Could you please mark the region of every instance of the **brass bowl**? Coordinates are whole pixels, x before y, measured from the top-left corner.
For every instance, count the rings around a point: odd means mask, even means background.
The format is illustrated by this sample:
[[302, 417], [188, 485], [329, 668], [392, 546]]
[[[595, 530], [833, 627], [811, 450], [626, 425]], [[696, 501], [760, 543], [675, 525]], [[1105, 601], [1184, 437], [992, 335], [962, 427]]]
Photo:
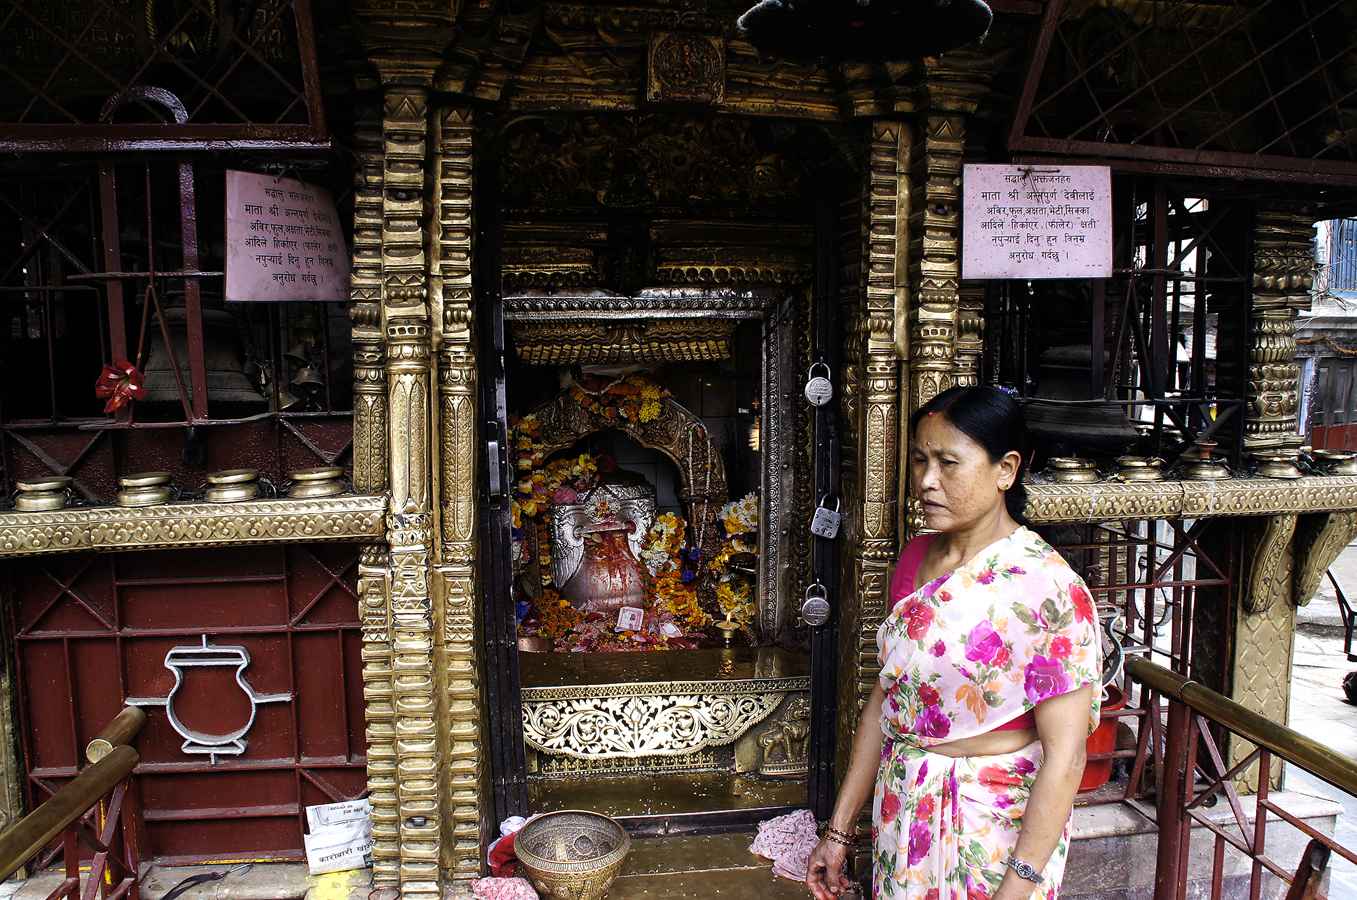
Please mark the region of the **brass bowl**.
[[623, 865], [630, 849], [630, 838], [620, 825], [608, 817], [588, 811], [568, 810], [545, 814], [532, 819], [516, 834], [514, 846], [515, 852], [533, 886], [544, 900], [603, 900]]
[[15, 498], [15, 508], [19, 511], [47, 511], [65, 508], [70, 498], [73, 478], [66, 476], [49, 476], [39, 479], [16, 482], [17, 494]]
[[1184, 461], [1183, 479], [1188, 480], [1219, 480], [1231, 478], [1230, 471], [1223, 461], [1218, 458], [1208, 457], [1206, 458], [1188, 459]]
[[207, 476], [209, 486], [204, 495], [205, 501], [213, 503], [231, 503], [252, 500], [258, 496], [259, 490], [257, 469], [234, 469], [212, 473]]
[[339, 467], [318, 467], [298, 470], [290, 473], [291, 485], [288, 491], [288, 497], [296, 499], [307, 499], [332, 496], [345, 493], [345, 486], [342, 480], [343, 469]]
[[122, 507], [143, 507], [163, 504], [169, 501], [172, 494], [171, 477], [170, 473], [161, 471], [131, 474], [119, 478], [120, 489], [117, 495], [117, 504]]
[[1329, 474], [1338, 475], [1357, 475], [1357, 453], [1350, 451], [1345, 451], [1318, 449], [1310, 452], [1315, 461], [1326, 468]]
[[1157, 457], [1123, 456], [1115, 460], [1119, 468], [1118, 475], [1119, 479], [1125, 482], [1153, 482], [1162, 481], [1164, 477], [1163, 472], [1164, 461]]
[[1284, 452], [1279, 452], [1259, 454], [1254, 457], [1258, 462], [1258, 474], [1263, 477], [1281, 479], [1295, 479], [1300, 478], [1302, 474], [1295, 464], [1295, 455]]

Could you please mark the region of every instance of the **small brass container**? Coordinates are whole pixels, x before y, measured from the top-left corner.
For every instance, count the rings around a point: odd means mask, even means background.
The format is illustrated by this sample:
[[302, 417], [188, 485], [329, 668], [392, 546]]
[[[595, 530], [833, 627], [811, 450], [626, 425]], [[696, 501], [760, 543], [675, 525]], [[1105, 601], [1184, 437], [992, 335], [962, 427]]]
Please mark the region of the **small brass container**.
[[532, 819], [516, 834], [514, 849], [532, 884], [543, 900], [603, 900], [630, 852], [630, 838], [618, 823], [608, 817], [587, 811], [568, 810], [545, 814]]
[[68, 504], [71, 494], [70, 486], [73, 479], [67, 476], [50, 476], [29, 481], [20, 481], [16, 483], [18, 492], [15, 502], [15, 509], [21, 511], [46, 511], [64, 508]]
[[1328, 474], [1337, 475], [1357, 475], [1357, 452], [1319, 449], [1311, 451], [1311, 455], [1320, 466], [1324, 467]]
[[208, 486], [203, 498], [210, 503], [229, 503], [246, 501], [255, 499], [259, 494], [258, 471], [253, 469], [233, 469], [213, 473], [207, 476]]
[[1259, 463], [1258, 474], [1263, 477], [1279, 479], [1293, 479], [1300, 478], [1302, 474], [1296, 464], [1295, 455], [1284, 451], [1279, 452], [1259, 454], [1254, 457]]
[[1053, 457], [1047, 461], [1047, 471], [1055, 482], [1069, 484], [1094, 483], [1101, 480], [1095, 465], [1091, 460], [1075, 457]]
[[1157, 457], [1121, 456], [1116, 461], [1118, 468], [1118, 478], [1125, 482], [1155, 482], [1162, 481], [1164, 477], [1163, 469], [1164, 461]]
[[1224, 462], [1218, 458], [1208, 456], [1184, 460], [1183, 478], [1187, 480], [1219, 480], [1229, 478], [1231, 474]]
[[340, 467], [317, 467], [293, 471], [289, 476], [291, 484], [288, 490], [288, 497], [296, 499], [308, 499], [332, 496], [344, 493], [345, 487], [342, 478], [344, 470]]
[[172, 494], [171, 475], [167, 472], [145, 472], [119, 477], [120, 490], [117, 495], [117, 504], [122, 507], [144, 507], [164, 504], [170, 500]]

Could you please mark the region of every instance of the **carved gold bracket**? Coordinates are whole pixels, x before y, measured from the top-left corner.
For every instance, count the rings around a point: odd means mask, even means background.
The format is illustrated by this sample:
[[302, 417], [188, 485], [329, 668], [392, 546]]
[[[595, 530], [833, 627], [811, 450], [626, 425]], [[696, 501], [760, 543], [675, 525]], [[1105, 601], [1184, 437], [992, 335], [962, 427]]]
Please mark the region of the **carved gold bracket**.
[[1295, 532], [1294, 551], [1295, 558], [1291, 600], [1297, 606], [1307, 605], [1318, 589], [1325, 573], [1341, 553], [1357, 536], [1357, 512], [1348, 511], [1305, 515], [1300, 516]]

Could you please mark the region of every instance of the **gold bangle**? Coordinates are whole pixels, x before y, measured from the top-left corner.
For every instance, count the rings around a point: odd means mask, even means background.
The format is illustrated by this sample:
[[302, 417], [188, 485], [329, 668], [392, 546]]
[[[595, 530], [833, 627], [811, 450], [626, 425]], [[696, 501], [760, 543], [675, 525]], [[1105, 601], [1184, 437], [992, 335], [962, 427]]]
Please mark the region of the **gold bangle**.
[[856, 841], [856, 835], [838, 829], [830, 825], [826, 824], [825, 828], [826, 832], [837, 836], [844, 840], [851, 841]]
[[824, 835], [824, 839], [849, 849], [855, 848], [855, 842], [851, 840], [845, 839], [836, 832], [832, 830], [827, 829]]

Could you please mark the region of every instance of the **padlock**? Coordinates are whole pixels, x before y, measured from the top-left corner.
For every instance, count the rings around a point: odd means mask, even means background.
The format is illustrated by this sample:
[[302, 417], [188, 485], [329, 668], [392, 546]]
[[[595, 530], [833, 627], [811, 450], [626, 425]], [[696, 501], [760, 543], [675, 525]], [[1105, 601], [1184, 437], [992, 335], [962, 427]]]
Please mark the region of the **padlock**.
[[831, 609], [827, 596], [827, 589], [817, 581], [807, 587], [804, 600], [800, 609], [802, 617], [809, 626], [816, 627], [823, 625], [829, 620]]
[[818, 507], [814, 512], [810, 528], [812, 534], [825, 539], [834, 539], [838, 534], [843, 516], [839, 511], [840, 500], [834, 497], [834, 508], [830, 509], [825, 505], [829, 498], [827, 494], [820, 502]]
[[[831, 370], [827, 364], [822, 362], [813, 363], [808, 372], [808, 380], [805, 386], [804, 392], [807, 399], [811, 404], [818, 407], [827, 404], [833, 396], [833, 385], [830, 379]], [[815, 374], [818, 369], [823, 370], [823, 374]]]

